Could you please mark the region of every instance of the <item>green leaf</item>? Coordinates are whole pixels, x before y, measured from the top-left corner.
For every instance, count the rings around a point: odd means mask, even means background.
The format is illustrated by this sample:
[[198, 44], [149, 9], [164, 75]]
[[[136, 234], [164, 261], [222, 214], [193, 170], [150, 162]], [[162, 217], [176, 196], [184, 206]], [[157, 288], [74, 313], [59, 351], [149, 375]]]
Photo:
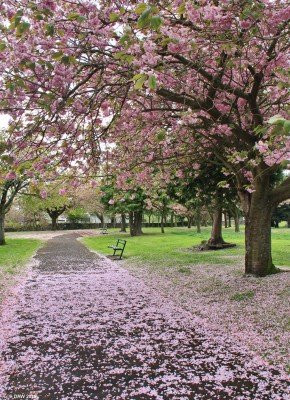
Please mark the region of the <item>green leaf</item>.
[[165, 132], [164, 131], [160, 131], [157, 135], [157, 140], [160, 142], [164, 140], [166, 136]]
[[279, 124], [284, 123], [285, 119], [279, 115], [276, 115], [272, 117], [268, 120], [269, 125], [270, 124]]
[[78, 14], [78, 13], [73, 12], [69, 14], [68, 14], [67, 18], [71, 21], [75, 21], [82, 22], [85, 20], [85, 17]]
[[290, 121], [285, 120], [287, 121], [284, 122], [283, 129], [285, 131], [286, 135], [289, 135], [290, 133]]
[[184, 14], [186, 10], [185, 5], [185, 3], [183, 3], [178, 7], [177, 11], [179, 15], [180, 15]]
[[21, 36], [22, 35], [30, 29], [30, 24], [27, 22], [21, 22], [17, 27], [17, 35]]
[[61, 60], [62, 56], [63, 58], [63, 52], [61, 51], [57, 51], [59, 52], [56, 52], [52, 54], [52, 58], [57, 61]]
[[0, 52], [3, 51], [7, 48], [6, 44], [4, 42], [0, 42]]
[[113, 13], [110, 14], [109, 18], [110, 22], [114, 22], [118, 21], [119, 17], [119, 16], [118, 14], [113, 12]]
[[162, 20], [160, 16], [153, 16], [150, 20], [150, 27], [154, 30], [158, 30], [162, 24]]
[[151, 75], [148, 80], [148, 85], [150, 89], [155, 90], [157, 86], [157, 84], [156, 77], [152, 75]]
[[135, 83], [134, 88], [138, 90], [141, 89], [142, 89], [143, 85], [147, 79], [147, 75], [143, 74], [141, 74], [141, 77], [135, 81]]
[[46, 27], [45, 32], [47, 36], [53, 36], [55, 31], [54, 25], [52, 24], [47, 24]]
[[142, 28], [141, 29], [149, 25], [150, 21], [150, 16], [152, 11], [151, 7], [149, 7], [142, 13], [138, 20], [137, 24], [138, 28]]
[[135, 9], [135, 13], [138, 15], [140, 15], [147, 9], [147, 5], [144, 3], [139, 4]]
[[66, 55], [65, 54], [62, 58], [61, 56], [61, 62], [66, 65], [69, 65], [70, 63], [70, 57]]

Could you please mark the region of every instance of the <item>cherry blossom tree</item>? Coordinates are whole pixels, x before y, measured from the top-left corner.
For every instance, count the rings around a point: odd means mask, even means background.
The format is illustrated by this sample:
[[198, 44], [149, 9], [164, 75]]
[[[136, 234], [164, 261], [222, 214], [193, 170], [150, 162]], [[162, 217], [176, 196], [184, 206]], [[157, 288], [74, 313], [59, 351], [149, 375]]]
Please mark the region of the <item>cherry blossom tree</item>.
[[[23, 129], [20, 137], [34, 143], [53, 147], [56, 155], [61, 156], [64, 166], [73, 159], [78, 160], [79, 170], [87, 174], [87, 167], [94, 168], [101, 160], [101, 140], [121, 144], [122, 156], [143, 180], [152, 172], [150, 166], [154, 160], [182, 160], [200, 152], [202, 157], [214, 154], [235, 178], [246, 222], [246, 272], [262, 276], [275, 271], [271, 255], [271, 215], [273, 208], [290, 196], [290, 177], [279, 184], [273, 185], [272, 175], [287, 158], [289, 125], [285, 114], [288, 97], [286, 69], [288, 65], [288, 24], [290, 8], [284, 0], [215, 1], [200, 1], [180, 0], [137, 3], [122, 0], [110, 3], [103, 1], [48, 1], [7, 0], [1, 5], [2, 33], [0, 64], [2, 87], [0, 94], [1, 110], [14, 116], [14, 126], [22, 119]], [[80, 162], [84, 157], [88, 160], [87, 164]]]

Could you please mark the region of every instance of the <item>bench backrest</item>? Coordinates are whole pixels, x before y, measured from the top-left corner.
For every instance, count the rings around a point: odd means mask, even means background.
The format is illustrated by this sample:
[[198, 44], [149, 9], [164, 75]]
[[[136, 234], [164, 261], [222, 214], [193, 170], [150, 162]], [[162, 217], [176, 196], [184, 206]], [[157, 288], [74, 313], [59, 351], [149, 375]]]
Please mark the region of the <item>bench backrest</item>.
[[117, 245], [120, 243], [124, 245], [125, 247], [126, 243], [126, 240], [118, 239], [117, 241]]

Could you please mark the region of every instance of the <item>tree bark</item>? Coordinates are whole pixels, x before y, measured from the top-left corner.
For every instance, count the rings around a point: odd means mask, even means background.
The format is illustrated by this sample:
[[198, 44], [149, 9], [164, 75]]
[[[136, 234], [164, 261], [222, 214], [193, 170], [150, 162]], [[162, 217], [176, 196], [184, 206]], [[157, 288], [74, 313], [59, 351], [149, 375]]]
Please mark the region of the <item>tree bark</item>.
[[52, 216], [51, 214], [52, 225], [52, 229], [53, 231], [57, 230], [57, 220], [58, 216], [54, 214]]
[[143, 234], [142, 229], [142, 211], [130, 211], [129, 215], [130, 233], [131, 236], [139, 236]]
[[239, 224], [239, 213], [237, 208], [235, 209], [234, 220], [235, 228], [235, 232], [239, 232], [240, 231]]
[[192, 217], [188, 216], [187, 219], [188, 220], [187, 225], [188, 229], [190, 229], [192, 224]]
[[264, 276], [278, 271], [277, 270], [272, 262], [271, 245], [271, 217], [274, 206], [270, 198], [270, 188], [269, 177], [263, 177], [256, 178], [255, 191], [251, 194], [244, 191], [239, 191], [245, 216], [245, 245], [246, 249], [245, 260], [245, 274], [253, 274], [257, 276]]
[[170, 223], [172, 229], [174, 226], [174, 214], [172, 211], [170, 217]]
[[197, 232], [197, 233], [201, 233], [201, 228], [200, 217], [198, 216], [196, 220]]
[[232, 226], [231, 221], [231, 217], [232, 217], [230, 213], [228, 213], [228, 227], [231, 227]]
[[227, 213], [225, 212], [223, 213], [224, 217], [224, 227], [227, 228], [228, 228], [227, 217]]
[[165, 216], [163, 211], [161, 214], [161, 220], [160, 225], [161, 229], [161, 233], [165, 233], [164, 226]]
[[215, 212], [214, 210], [213, 218], [213, 222], [211, 234], [211, 238], [208, 241], [208, 245], [213, 246], [220, 246], [224, 244], [225, 243], [222, 236], [222, 209], [221, 205], [217, 202]]
[[111, 215], [111, 227], [114, 228], [116, 227], [116, 218], [114, 214], [112, 217]]
[[0, 215], [0, 246], [4, 245], [6, 244], [5, 237], [5, 228], [4, 224], [5, 220], [5, 215], [6, 214], [2, 213]]
[[120, 232], [126, 232], [126, 216], [123, 212], [121, 215], [121, 227]]

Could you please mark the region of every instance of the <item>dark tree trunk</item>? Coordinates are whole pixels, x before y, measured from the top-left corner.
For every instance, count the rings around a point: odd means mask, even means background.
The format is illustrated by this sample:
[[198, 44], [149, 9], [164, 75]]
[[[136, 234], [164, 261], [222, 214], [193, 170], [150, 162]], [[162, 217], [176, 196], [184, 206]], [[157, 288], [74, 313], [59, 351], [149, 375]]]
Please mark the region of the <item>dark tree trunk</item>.
[[269, 177], [261, 177], [256, 179], [255, 187], [255, 191], [251, 194], [244, 191], [239, 191], [245, 216], [245, 245], [246, 249], [245, 260], [245, 274], [253, 274], [257, 276], [264, 276], [278, 271], [277, 270], [272, 262], [271, 245], [271, 218], [273, 209], [273, 205], [270, 200], [270, 190]]
[[237, 208], [235, 209], [234, 220], [235, 228], [235, 232], [239, 232], [240, 231], [239, 224], [239, 212]]
[[114, 229], [116, 226], [116, 220], [115, 215], [111, 217], [111, 225]]
[[192, 224], [192, 217], [188, 217], [187, 220], [188, 220], [187, 225], [188, 229], [190, 229]]
[[160, 226], [161, 228], [161, 233], [165, 233], [164, 226], [165, 216], [163, 212], [162, 211], [161, 218]]
[[174, 226], [174, 214], [175, 213], [171, 212], [170, 219], [171, 228], [175, 227]]
[[224, 244], [225, 243], [222, 236], [222, 209], [221, 205], [217, 204], [213, 216], [213, 224], [212, 226], [211, 237], [208, 242], [208, 245], [213, 246], [219, 246]]
[[201, 233], [201, 229], [200, 218], [198, 218], [196, 222], [197, 229], [197, 233]]
[[96, 214], [100, 221], [102, 227], [104, 227], [104, 218], [103, 214]]
[[58, 208], [57, 207], [53, 209], [49, 209], [47, 208], [46, 210], [52, 221], [52, 229], [53, 231], [57, 230], [57, 218], [65, 211], [67, 207], [65, 206]]
[[130, 233], [131, 236], [138, 236], [142, 235], [142, 211], [130, 211], [129, 215]]
[[51, 214], [52, 225], [52, 229], [53, 231], [57, 230], [57, 220], [58, 216], [54, 214], [52, 216]]
[[149, 213], [148, 218], [148, 224], [150, 228], [151, 225], [151, 216]]
[[196, 210], [196, 221], [197, 233], [201, 233], [201, 219], [199, 206]]
[[225, 212], [223, 213], [224, 217], [224, 227], [227, 228], [228, 228], [227, 217], [227, 213]]
[[5, 219], [5, 215], [6, 214], [2, 213], [0, 215], [0, 246], [4, 245], [6, 244], [5, 237], [5, 229], [4, 225]]
[[228, 227], [231, 227], [232, 226], [231, 221], [231, 215], [232, 214], [228, 213]]
[[126, 216], [123, 212], [121, 215], [121, 227], [120, 232], [126, 232]]
[[290, 216], [288, 216], [287, 223], [287, 227], [290, 228]]

